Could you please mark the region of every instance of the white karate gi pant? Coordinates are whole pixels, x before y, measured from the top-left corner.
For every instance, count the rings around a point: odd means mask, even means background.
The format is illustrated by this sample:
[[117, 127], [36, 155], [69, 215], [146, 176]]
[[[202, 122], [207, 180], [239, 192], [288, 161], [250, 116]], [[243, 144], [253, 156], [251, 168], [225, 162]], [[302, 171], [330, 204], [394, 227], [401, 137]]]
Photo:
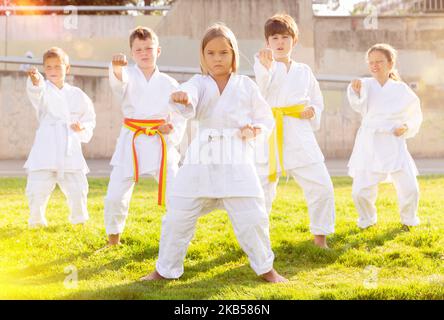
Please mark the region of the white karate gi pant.
[[[310, 219], [310, 230], [313, 235], [328, 235], [334, 233], [335, 217], [334, 192], [333, 185], [325, 163], [322, 162], [287, 170], [286, 171], [287, 176], [292, 176], [302, 189], [306, 200]], [[269, 215], [272, 208], [272, 203], [276, 197], [278, 181], [270, 182], [267, 175], [262, 175], [260, 179], [264, 191], [266, 208]]]
[[[388, 174], [382, 173], [378, 173], [367, 171], [357, 171], [354, 176], [352, 188], [352, 196], [357, 210], [359, 214], [358, 225], [361, 228], [366, 228], [377, 223], [377, 219], [376, 208], [375, 204], [378, 190], [378, 183], [387, 179]], [[416, 176], [411, 170], [401, 170], [390, 174], [396, 188], [400, 209], [401, 223], [408, 226], [417, 226], [420, 222], [417, 213], [419, 201], [419, 188]]]
[[156, 265], [157, 272], [165, 278], [174, 279], [179, 278], [184, 272], [183, 262], [190, 242], [194, 234], [196, 222], [199, 217], [208, 213], [217, 208], [226, 208], [233, 227], [236, 237], [241, 247], [248, 257], [253, 270], [259, 275], [269, 272], [273, 267], [274, 255], [271, 249], [269, 234], [269, 223], [262, 198], [248, 197], [236, 197], [216, 199], [208, 198], [187, 198], [174, 196], [170, 198], [170, 203], [167, 212], [162, 221], [162, 228], [159, 249], [159, 256]]
[[[104, 214], [105, 226], [107, 235], [114, 234], [120, 234], [123, 232], [128, 214], [130, 202], [135, 184], [133, 176], [129, 177], [124, 177], [124, 167], [120, 166], [114, 166], [111, 173], [104, 205]], [[165, 197], [166, 201], [166, 205], [168, 205], [168, 193], [169, 187], [172, 183], [176, 175], [178, 169], [177, 165], [173, 166], [167, 166], [166, 189], [166, 193]], [[158, 183], [159, 172], [156, 172], [140, 175], [140, 177], [147, 175], [154, 177]]]
[[69, 210], [69, 221], [73, 224], [78, 224], [86, 222], [89, 218], [87, 207], [88, 182], [86, 176], [82, 171], [70, 172], [65, 172], [63, 177], [58, 177], [57, 172], [45, 170], [29, 171], [27, 180], [26, 193], [28, 200], [30, 211], [30, 217], [28, 222], [30, 226], [42, 225], [47, 226], [47, 221], [45, 215], [46, 208], [51, 194], [57, 183], [67, 199]]

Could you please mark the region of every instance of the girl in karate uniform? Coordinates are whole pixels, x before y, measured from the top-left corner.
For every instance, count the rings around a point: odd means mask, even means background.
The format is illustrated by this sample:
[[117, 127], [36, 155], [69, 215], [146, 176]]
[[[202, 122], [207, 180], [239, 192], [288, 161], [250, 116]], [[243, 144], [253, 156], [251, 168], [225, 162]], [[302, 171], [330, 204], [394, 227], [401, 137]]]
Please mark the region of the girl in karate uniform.
[[314, 132], [320, 129], [321, 117], [324, 108], [323, 97], [318, 83], [309, 66], [292, 60], [291, 53], [298, 40], [298, 28], [293, 18], [285, 14], [279, 14], [271, 17], [266, 21], [264, 30], [267, 47], [261, 50], [255, 57], [254, 69], [258, 85], [263, 95], [272, 108], [276, 123], [276, 128], [270, 140], [261, 142], [265, 149], [264, 154], [269, 154], [263, 163], [258, 162], [258, 169], [265, 194], [267, 210], [270, 214], [280, 175], [288, 175], [294, 178], [302, 188], [306, 199], [310, 218], [310, 230], [314, 237], [314, 244], [323, 248], [328, 248], [326, 237], [334, 232], [335, 215], [334, 194], [332, 182], [324, 162], [324, 157], [318, 145]]
[[176, 80], [158, 70], [156, 62], [161, 52], [157, 35], [151, 29], [144, 27], [137, 27], [131, 32], [129, 40], [132, 56], [136, 64], [129, 67], [125, 54], [114, 54], [112, 63], [109, 68], [109, 79], [112, 90], [121, 105], [124, 118], [122, 127], [113, 156], [111, 160], [112, 170], [105, 200], [104, 212], [106, 232], [108, 236], [108, 246], [120, 244], [120, 238], [125, 226], [131, 198], [135, 184], [141, 175], [153, 176], [159, 182], [158, 193], [158, 205], [165, 205], [167, 199], [166, 195], [178, 169], [179, 154], [175, 147], [180, 141], [184, 132], [186, 121], [181, 115], [170, 108], [170, 94], [177, 89], [178, 84]]
[[348, 87], [347, 92], [351, 107], [362, 115], [362, 122], [357, 134], [352, 154], [348, 164], [350, 177], [353, 177], [352, 196], [359, 215], [358, 224], [359, 228], [366, 228], [375, 224], [377, 220], [375, 203], [377, 196], [378, 182], [393, 181], [396, 188], [400, 207], [401, 223], [406, 227], [419, 225], [420, 221], [417, 215], [419, 196], [419, 190], [416, 176], [418, 172], [414, 162], [407, 148], [406, 140], [413, 137], [418, 133], [422, 120], [422, 115], [419, 99], [409, 86], [400, 80], [395, 68], [397, 55], [395, 49], [387, 44], [376, 44], [369, 49], [366, 55], [370, 73], [372, 77], [353, 80]]
[[50, 195], [57, 183], [67, 199], [70, 212], [69, 221], [73, 224], [84, 224], [89, 218], [87, 206], [88, 183], [86, 175], [89, 171], [82, 153], [81, 144], [89, 142], [92, 136], [95, 125], [95, 114], [93, 105], [89, 97], [79, 88], [65, 83], [65, 78], [70, 69], [68, 56], [61, 48], [53, 47], [43, 54], [43, 63], [46, 79], [33, 67], [28, 70], [27, 93], [38, 118], [39, 125], [31, 151], [24, 166], [27, 170], [28, 174], [26, 190], [30, 209], [29, 225], [32, 227], [47, 226], [45, 212]]
[[179, 91], [172, 94], [172, 101], [178, 104], [177, 108], [189, 119], [193, 118], [199, 122], [199, 131], [188, 148], [183, 165], [179, 170], [171, 190], [169, 207], [163, 220], [158, 259], [156, 265], [156, 270], [141, 280], [178, 279], [184, 272], [183, 262], [189, 244], [193, 236], [197, 219], [203, 215], [221, 207], [226, 209], [233, 225], [236, 236], [242, 248], [248, 256], [251, 266], [256, 273], [268, 282], [282, 282], [287, 280], [273, 269], [274, 255], [270, 246], [268, 217], [265, 209], [263, 193], [255, 168], [253, 155], [254, 151], [250, 140], [261, 134], [268, 135], [273, 127], [273, 118], [269, 107], [253, 81], [247, 77], [234, 74], [238, 67], [239, 54], [236, 39], [231, 30], [222, 24], [215, 24], [206, 31], [201, 44], [201, 63], [202, 75], [196, 75], [181, 86]]

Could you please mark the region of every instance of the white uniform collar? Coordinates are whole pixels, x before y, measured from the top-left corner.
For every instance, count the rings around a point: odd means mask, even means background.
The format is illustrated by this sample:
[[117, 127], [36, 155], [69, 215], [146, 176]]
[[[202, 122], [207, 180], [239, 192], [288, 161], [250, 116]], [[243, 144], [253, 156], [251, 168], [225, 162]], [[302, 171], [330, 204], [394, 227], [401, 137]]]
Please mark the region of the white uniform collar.
[[144, 74], [143, 72], [137, 64], [136, 63], [135, 68], [143, 78], [147, 81], [149, 81], [154, 78], [160, 73], [158, 69], [157, 65], [156, 65], [154, 70], [150, 78], [151, 79], [147, 79]]

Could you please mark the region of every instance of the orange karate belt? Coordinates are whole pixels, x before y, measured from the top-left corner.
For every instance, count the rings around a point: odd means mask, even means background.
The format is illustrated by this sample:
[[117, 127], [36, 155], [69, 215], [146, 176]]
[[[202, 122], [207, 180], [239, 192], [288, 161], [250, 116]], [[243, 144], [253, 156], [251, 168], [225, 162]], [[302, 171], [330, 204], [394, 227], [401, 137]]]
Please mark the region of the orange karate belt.
[[156, 120], [142, 120], [126, 118], [124, 120], [124, 127], [134, 132], [132, 140], [133, 165], [134, 169], [134, 181], [137, 183], [139, 179], [139, 169], [138, 162], [137, 153], [135, 145], [135, 140], [139, 135], [144, 134], [150, 136], [158, 135], [160, 139], [162, 148], [162, 154], [159, 173], [158, 196], [158, 205], [164, 205], [165, 203], [166, 178], [167, 154], [167, 147], [166, 142], [164, 137], [160, 131], [158, 131], [159, 126], [166, 123], [164, 119]]

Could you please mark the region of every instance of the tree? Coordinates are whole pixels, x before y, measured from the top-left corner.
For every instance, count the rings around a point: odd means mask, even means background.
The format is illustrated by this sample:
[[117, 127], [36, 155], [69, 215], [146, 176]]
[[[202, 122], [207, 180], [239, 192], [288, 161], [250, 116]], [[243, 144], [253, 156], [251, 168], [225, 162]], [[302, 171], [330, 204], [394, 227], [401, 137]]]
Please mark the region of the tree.
[[[26, 5], [37, 6], [131, 6], [129, 5], [138, 6], [159, 6], [168, 5], [172, 4], [175, 0], [104, 0], [64, 0], [66, 1], [58, 0], [32, 0], [28, 1]], [[127, 15], [129, 11], [125, 10], [126, 11], [78, 11], [78, 14], [88, 14], [92, 15], [97, 14], [97, 15], [106, 14], [110, 15], [114, 14]], [[17, 11], [13, 14], [62, 14], [64, 13], [59, 11], [55, 12], [49, 11], [29, 12], [21, 11]], [[145, 14], [160, 14], [160, 11], [146, 11]], [[10, 5], [14, 6], [14, 0], [6, 2], [10, 2]]]

